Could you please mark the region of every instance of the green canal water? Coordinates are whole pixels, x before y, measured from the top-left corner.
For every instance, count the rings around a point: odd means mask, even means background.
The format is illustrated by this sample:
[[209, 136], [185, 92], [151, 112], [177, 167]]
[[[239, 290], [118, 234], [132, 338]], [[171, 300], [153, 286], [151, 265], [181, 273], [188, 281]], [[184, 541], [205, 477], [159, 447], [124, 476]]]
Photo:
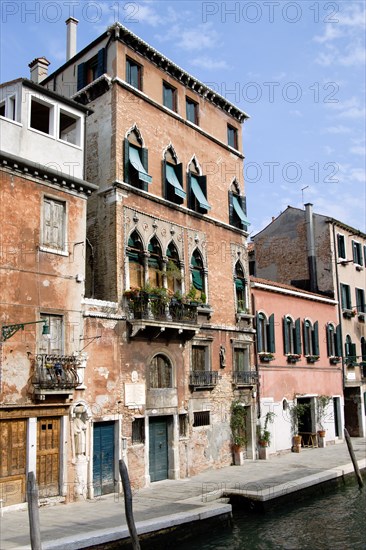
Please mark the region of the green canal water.
[[324, 494], [299, 502], [288, 503], [270, 512], [255, 514], [239, 510], [235, 511], [232, 527], [218, 532], [208, 532], [193, 538], [181, 545], [176, 543], [173, 550], [308, 550], [366, 550], [366, 486], [361, 490], [354, 484], [347, 483]]

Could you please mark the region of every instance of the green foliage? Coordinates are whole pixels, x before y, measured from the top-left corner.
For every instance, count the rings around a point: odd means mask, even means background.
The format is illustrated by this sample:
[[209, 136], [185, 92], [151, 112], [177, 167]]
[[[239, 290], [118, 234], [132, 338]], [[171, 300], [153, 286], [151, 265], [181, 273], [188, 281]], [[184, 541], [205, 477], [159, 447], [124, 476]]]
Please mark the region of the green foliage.
[[317, 397], [316, 405], [317, 415], [317, 420], [319, 427], [320, 430], [324, 430], [323, 422], [325, 415], [325, 411], [332, 398], [331, 396], [325, 395], [321, 395]]
[[268, 429], [268, 424], [274, 422], [275, 413], [270, 411], [266, 413], [263, 429], [261, 426], [258, 426], [258, 437], [259, 441], [265, 442], [269, 444], [270, 446], [270, 441], [271, 435], [270, 431]]
[[295, 403], [295, 400], [294, 403], [289, 407], [291, 422], [291, 430], [293, 435], [296, 435], [298, 432], [299, 421], [301, 418], [306, 412], [310, 407], [310, 404]]
[[247, 410], [244, 404], [239, 401], [234, 401], [231, 406], [231, 412], [230, 425], [232, 434], [232, 438], [233, 444], [238, 446], [245, 447], [247, 443], [247, 433], [246, 424]]

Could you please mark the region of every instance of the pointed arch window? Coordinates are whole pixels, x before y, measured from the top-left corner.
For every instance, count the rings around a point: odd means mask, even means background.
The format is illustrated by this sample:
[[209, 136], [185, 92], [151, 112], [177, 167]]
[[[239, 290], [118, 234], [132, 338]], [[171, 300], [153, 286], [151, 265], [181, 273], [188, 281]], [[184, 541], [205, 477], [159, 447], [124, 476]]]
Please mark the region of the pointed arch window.
[[177, 249], [172, 241], [167, 248], [166, 254], [168, 261], [166, 270], [167, 284], [168, 289], [174, 293], [180, 291], [180, 293], [182, 288], [181, 283], [181, 273], [179, 255]]
[[256, 315], [257, 342], [257, 353], [265, 352], [269, 352], [271, 353], [275, 352], [275, 344], [274, 321], [274, 314], [271, 314], [268, 319], [265, 314], [259, 311]]
[[191, 265], [192, 285], [196, 292], [196, 297], [201, 297], [205, 292], [205, 279], [203, 261], [201, 255], [198, 250], [195, 250], [192, 255], [191, 260]]
[[151, 182], [152, 178], [148, 173], [148, 150], [142, 146], [143, 144], [142, 139], [137, 130], [135, 128], [124, 141], [124, 181], [137, 188], [146, 191], [148, 190], [148, 186]]
[[206, 176], [200, 175], [197, 163], [193, 159], [189, 166], [187, 177], [188, 201], [188, 207], [193, 210], [199, 213], [204, 214], [208, 212], [211, 208], [208, 202], [207, 197], [207, 180]]
[[177, 162], [177, 159], [173, 149], [169, 146], [164, 156], [162, 174], [163, 172], [163, 194], [166, 199], [177, 204], [182, 204], [186, 196], [186, 194], [183, 188], [183, 173], [182, 164]]
[[142, 288], [144, 283], [144, 274], [143, 251], [143, 247], [141, 239], [136, 230], [131, 235], [128, 241], [127, 251], [126, 251], [128, 260], [129, 278], [129, 284], [130, 288]]
[[235, 291], [237, 312], [246, 312], [248, 308], [247, 299], [247, 288], [246, 290], [247, 283], [244, 272], [243, 268], [240, 262], [237, 262], [235, 268], [234, 281], [235, 279]]
[[161, 288], [163, 287], [163, 263], [161, 247], [157, 238], [153, 237], [150, 241], [148, 247], [149, 256], [148, 257], [148, 278], [150, 285]]
[[238, 183], [236, 179], [235, 179], [228, 194], [229, 206], [229, 223], [233, 226], [246, 231], [248, 230], [248, 226], [251, 225], [247, 218], [246, 209], [246, 197], [240, 193], [240, 188]]
[[173, 380], [172, 365], [170, 361], [165, 355], [159, 354], [154, 357], [151, 362], [149, 368], [149, 374], [150, 388], [154, 389], [173, 388]]

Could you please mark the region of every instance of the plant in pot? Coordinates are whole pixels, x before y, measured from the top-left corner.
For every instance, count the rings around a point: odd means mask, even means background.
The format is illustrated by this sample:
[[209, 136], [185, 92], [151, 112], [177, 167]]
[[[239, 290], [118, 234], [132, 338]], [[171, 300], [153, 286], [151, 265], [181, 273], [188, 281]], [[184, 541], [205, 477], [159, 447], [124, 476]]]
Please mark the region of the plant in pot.
[[230, 425], [232, 436], [232, 440], [234, 451], [239, 451], [246, 447], [247, 441], [246, 419], [247, 415], [247, 410], [244, 404], [239, 401], [234, 401], [231, 406], [231, 410]]
[[274, 422], [274, 417], [276, 416], [274, 412], [267, 412], [265, 416], [264, 427], [258, 426], [258, 437], [259, 445], [263, 447], [266, 447], [270, 445], [271, 435], [270, 431], [268, 429], [268, 424]]
[[325, 437], [325, 435], [326, 431], [323, 424], [325, 418], [326, 412], [327, 407], [331, 400], [331, 396], [325, 395], [321, 395], [317, 397], [316, 406], [317, 418], [317, 422], [319, 429], [318, 431], [319, 437]]
[[301, 418], [306, 412], [309, 409], [310, 405], [306, 403], [299, 403], [294, 401], [290, 408], [291, 430], [293, 438], [293, 444], [296, 451], [298, 452], [300, 448], [301, 442], [301, 436], [298, 434], [299, 430], [299, 425]]

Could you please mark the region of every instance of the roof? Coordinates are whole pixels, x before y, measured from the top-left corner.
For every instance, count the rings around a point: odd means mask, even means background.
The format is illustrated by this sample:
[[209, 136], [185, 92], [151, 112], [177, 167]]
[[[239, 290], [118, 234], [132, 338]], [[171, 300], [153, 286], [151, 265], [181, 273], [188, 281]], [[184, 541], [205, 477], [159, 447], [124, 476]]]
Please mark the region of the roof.
[[263, 285], [263, 290], [266, 290], [275, 292], [288, 291], [292, 294], [295, 294], [301, 297], [318, 301], [323, 301], [327, 303], [334, 304], [338, 303], [337, 301], [330, 298], [321, 294], [316, 293], [300, 289], [294, 286], [285, 284], [270, 280], [260, 278], [252, 276], [250, 276], [250, 280], [254, 289], [257, 285], [259, 287]]
[[119, 40], [138, 53], [146, 58], [152, 63], [189, 88], [216, 106], [222, 109], [228, 114], [240, 122], [250, 118], [249, 115], [230, 102], [224, 97], [190, 74], [176, 64], [140, 38], [127, 28], [120, 23], [117, 22], [107, 28], [105, 32], [87, 46], [50, 75], [43, 80], [42, 85], [46, 84], [61, 72], [67, 67], [73, 64], [80, 58], [84, 56], [88, 51], [99, 43], [109, 38], [111, 40]]
[[38, 84], [27, 78], [22, 77], [11, 81], [5, 82], [0, 84], [0, 88], [4, 88], [16, 84], [20, 83], [29, 88], [34, 90], [38, 92], [44, 96], [47, 96], [70, 106], [73, 108], [88, 114], [93, 113], [92, 109], [86, 107], [75, 101], [46, 88], [42, 85]]

